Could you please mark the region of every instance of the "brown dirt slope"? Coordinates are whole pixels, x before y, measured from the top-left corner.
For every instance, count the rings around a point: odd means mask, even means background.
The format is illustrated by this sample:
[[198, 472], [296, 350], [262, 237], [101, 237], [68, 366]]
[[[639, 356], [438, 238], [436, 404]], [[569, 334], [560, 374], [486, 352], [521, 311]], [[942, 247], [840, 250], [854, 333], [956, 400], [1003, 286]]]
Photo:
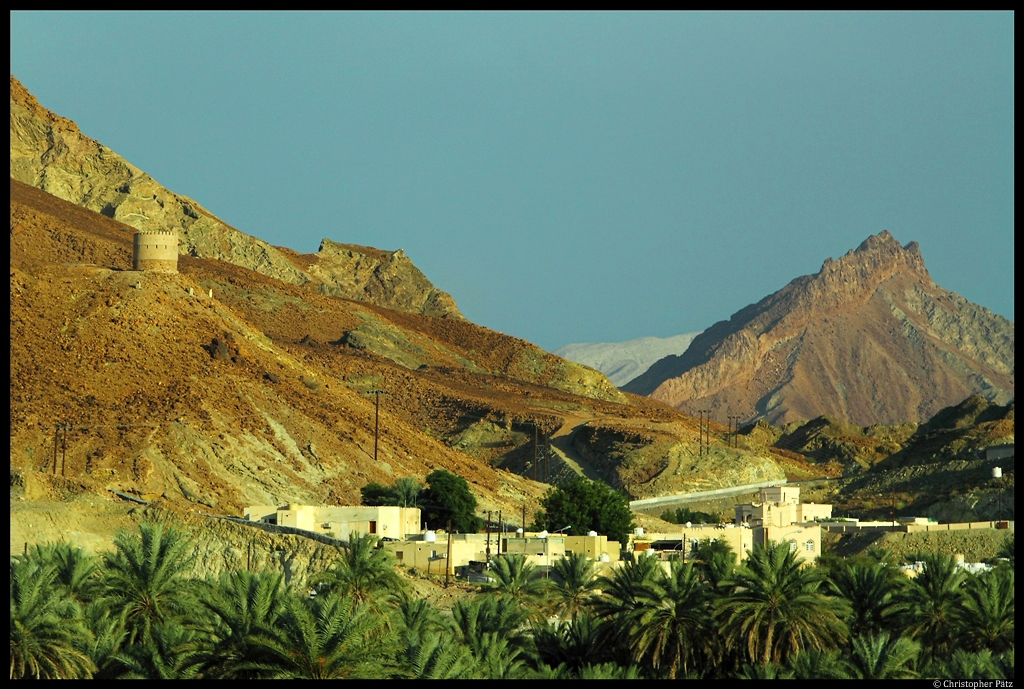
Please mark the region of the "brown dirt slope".
[[[14, 474], [57, 472], [96, 493], [111, 489], [139, 494], [168, 506], [237, 515], [246, 504], [274, 502], [354, 502], [367, 481], [388, 483], [403, 475], [421, 478], [435, 468], [445, 468], [468, 478], [483, 509], [517, 510], [543, 493], [544, 485], [493, 467], [505, 454], [530, 452], [533, 423], [548, 434], [571, 418], [680, 418], [677, 413], [653, 401], [619, 393], [600, 374], [554, 357], [525, 342], [456, 319], [428, 317], [318, 293], [230, 263], [180, 256], [178, 275], [133, 272], [129, 269], [132, 228], [11, 180], [11, 464]], [[469, 454], [452, 446], [454, 437], [486, 418], [509, 430], [510, 445], [490, 443]], [[373, 461], [375, 412], [372, 389], [382, 389], [378, 463]], [[72, 426], [60, 434], [58, 463], [53, 462], [58, 423]]]

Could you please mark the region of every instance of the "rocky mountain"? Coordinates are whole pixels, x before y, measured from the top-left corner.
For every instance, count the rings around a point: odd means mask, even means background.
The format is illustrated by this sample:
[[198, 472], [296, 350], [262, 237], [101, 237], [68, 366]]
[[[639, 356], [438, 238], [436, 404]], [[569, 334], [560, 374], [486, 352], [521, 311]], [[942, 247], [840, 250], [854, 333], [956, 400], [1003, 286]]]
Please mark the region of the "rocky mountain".
[[621, 387], [645, 372], [652, 365], [666, 356], [683, 354], [699, 332], [663, 338], [653, 337], [644, 337], [616, 343], [578, 343], [565, 345], [553, 351], [555, 355], [595, 369], [601, 372], [615, 385]]
[[797, 278], [782, 289], [702, 332], [682, 355], [665, 357], [622, 389], [651, 397], [691, 413], [706, 408], [716, 420], [733, 413], [745, 420], [761, 418], [776, 424], [826, 415], [861, 426], [923, 421], [974, 393], [1001, 405], [1014, 397], [1014, 323], [939, 287], [931, 280], [915, 241], [902, 246], [885, 230], [837, 260], [827, 259], [818, 273]]
[[[532, 511], [549, 482], [568, 471], [610, 480], [638, 495], [701, 483], [710, 467], [692, 462], [698, 431], [692, 420], [653, 400], [622, 393], [597, 371], [549, 354], [525, 341], [481, 328], [460, 317], [449, 297], [434, 290], [403, 254], [324, 240], [315, 256], [270, 246], [229, 227], [187, 199], [168, 192], [100, 144], [81, 135], [73, 123], [43, 109], [12, 79], [10, 218], [10, 433], [12, 500], [39, 502], [38, 508], [11, 510], [20, 542], [34, 542], [44, 534], [78, 528], [47, 516], [48, 532], [35, 530], [43, 515], [73, 514], [77, 525], [93, 522], [96, 504], [110, 502], [113, 489], [154, 503], [153, 509], [238, 516], [247, 503], [357, 503], [361, 486], [408, 476], [419, 479], [442, 467], [467, 478], [483, 510]], [[618, 447], [604, 458], [603, 439], [574, 441], [580, 429], [591, 422], [654, 438], [673, 447], [673, 469], [667, 473], [635, 468], [647, 459], [642, 446], [625, 475], [615, 469]], [[175, 229], [183, 239], [177, 274], [132, 271], [132, 234], [138, 229]], [[738, 461], [735, 470], [716, 470], [715, 484], [743, 481], [748, 473]], [[778, 474], [768, 450], [755, 460]], [[74, 538], [89, 541], [89, 534], [79, 528]], [[88, 512], [65, 510], [72, 502]]]
[[10, 121], [11, 158], [10, 177], [140, 230], [174, 230], [180, 237], [180, 254], [228, 262], [292, 284], [306, 284], [324, 294], [366, 301], [390, 308], [435, 316], [461, 318], [453, 298], [435, 288], [401, 251], [388, 251], [335, 243], [325, 239], [316, 254], [303, 255], [273, 246], [232, 228], [192, 200], [163, 188], [151, 177], [102, 144], [83, 135], [74, 122], [43, 108], [12, 74]]

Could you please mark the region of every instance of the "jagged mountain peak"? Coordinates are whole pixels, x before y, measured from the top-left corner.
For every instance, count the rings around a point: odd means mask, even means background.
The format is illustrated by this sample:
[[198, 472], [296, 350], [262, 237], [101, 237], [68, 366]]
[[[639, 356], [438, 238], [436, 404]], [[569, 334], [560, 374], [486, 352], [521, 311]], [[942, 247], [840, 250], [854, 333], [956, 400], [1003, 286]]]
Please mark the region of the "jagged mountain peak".
[[684, 410], [716, 408], [718, 415], [739, 414], [750, 420], [763, 417], [776, 424], [828, 414], [860, 426], [927, 419], [942, 408], [976, 393], [1001, 404], [1013, 397], [1013, 323], [936, 286], [928, 274], [917, 242], [901, 246], [889, 232], [882, 230], [836, 260], [827, 259], [817, 273], [796, 278], [779, 291], [735, 313], [728, 321], [718, 322], [695, 339], [684, 355], [664, 358], [622, 389], [650, 396]]

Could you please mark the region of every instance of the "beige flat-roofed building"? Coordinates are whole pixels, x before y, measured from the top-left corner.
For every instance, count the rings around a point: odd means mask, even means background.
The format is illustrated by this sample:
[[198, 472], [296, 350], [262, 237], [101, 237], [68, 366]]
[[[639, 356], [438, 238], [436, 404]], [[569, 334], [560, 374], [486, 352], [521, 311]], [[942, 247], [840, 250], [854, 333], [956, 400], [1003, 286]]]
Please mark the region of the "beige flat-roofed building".
[[832, 517], [832, 504], [803, 503], [799, 502], [799, 486], [775, 486], [759, 489], [759, 503], [747, 504], [736, 504], [735, 509], [735, 523], [747, 523], [752, 526], [765, 525], [780, 527], [795, 523], [812, 522], [816, 519], [827, 519]]
[[352, 534], [362, 535], [373, 534], [383, 538], [399, 540], [420, 533], [420, 509], [391, 506], [322, 506], [301, 505], [292, 503], [284, 506], [264, 505], [251, 506], [245, 509], [245, 518], [251, 521], [259, 521], [297, 528], [323, 534], [330, 534], [339, 539], [346, 539]]
[[769, 525], [752, 528], [754, 542], [764, 546], [769, 540], [778, 543], [788, 543], [791, 552], [795, 553], [798, 558], [808, 562], [816, 561], [821, 552], [821, 527], [815, 524], [791, 524], [782, 526]]
[[[552, 535], [542, 538], [537, 534], [516, 535], [495, 533], [490, 535], [490, 559], [510, 555], [524, 555], [527, 563], [546, 570], [570, 552], [582, 553], [600, 563], [599, 569], [607, 569], [619, 561], [619, 542], [609, 541], [606, 536], [574, 536]], [[485, 563], [488, 559], [486, 534], [450, 534], [429, 532], [401, 542], [387, 542], [382, 546], [393, 555], [399, 564], [438, 574], [444, 573], [446, 566], [452, 574], [472, 563]], [[450, 554], [448, 540], [450, 536], [451, 541]]]
[[737, 562], [745, 559], [748, 551], [752, 549], [754, 544], [753, 529], [731, 524], [729, 525], [680, 525], [679, 531], [663, 532], [646, 532], [632, 537], [632, 549], [635, 555], [655, 555], [662, 560], [681, 559], [688, 562], [694, 559], [698, 545], [706, 539], [725, 542], [737, 556]]

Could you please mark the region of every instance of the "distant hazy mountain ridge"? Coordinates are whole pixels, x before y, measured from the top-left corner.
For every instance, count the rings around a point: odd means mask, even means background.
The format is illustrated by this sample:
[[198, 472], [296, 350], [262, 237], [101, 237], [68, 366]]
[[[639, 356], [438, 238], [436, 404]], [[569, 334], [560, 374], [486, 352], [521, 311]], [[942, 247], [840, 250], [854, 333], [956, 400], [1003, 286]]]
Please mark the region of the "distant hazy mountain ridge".
[[601, 372], [615, 385], [621, 387], [645, 372], [652, 364], [669, 355], [680, 355], [685, 352], [695, 337], [701, 333], [697, 332], [663, 338], [653, 337], [644, 337], [616, 343], [581, 343], [565, 345], [553, 351], [555, 355], [595, 369]]
[[975, 393], [1003, 405], [1014, 396], [1014, 323], [933, 284], [915, 241], [902, 246], [885, 230], [837, 260], [827, 259], [818, 273], [797, 278], [782, 289], [702, 332], [682, 356], [668, 356], [623, 388], [627, 391], [651, 396], [682, 410], [710, 409], [714, 419], [733, 414], [781, 423], [828, 414], [859, 425], [921, 421]]

